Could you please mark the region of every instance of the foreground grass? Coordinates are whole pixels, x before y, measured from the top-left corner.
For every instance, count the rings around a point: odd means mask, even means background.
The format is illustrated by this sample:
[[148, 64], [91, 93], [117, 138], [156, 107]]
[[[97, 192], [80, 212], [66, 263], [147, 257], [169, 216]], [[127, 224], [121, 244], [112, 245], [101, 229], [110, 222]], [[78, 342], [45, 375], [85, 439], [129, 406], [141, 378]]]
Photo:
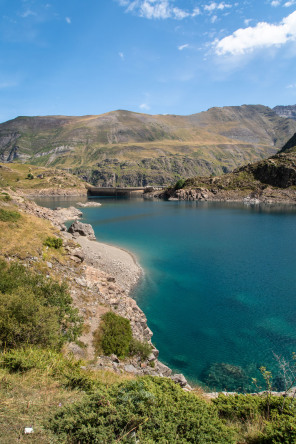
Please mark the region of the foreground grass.
[[[114, 384], [132, 379], [131, 375], [119, 375], [106, 371], [100, 371], [94, 372], [81, 369], [84, 363], [64, 356], [49, 350], [42, 350], [34, 348], [27, 348], [8, 352], [0, 353], [0, 444], [9, 444], [19, 442], [42, 443], [61, 443], [60, 439], [52, 433], [48, 426], [48, 419], [58, 413], [61, 408], [79, 401], [83, 395], [85, 390], [103, 385], [108, 388]], [[30, 435], [24, 435], [24, 427], [33, 427], [34, 433]]]

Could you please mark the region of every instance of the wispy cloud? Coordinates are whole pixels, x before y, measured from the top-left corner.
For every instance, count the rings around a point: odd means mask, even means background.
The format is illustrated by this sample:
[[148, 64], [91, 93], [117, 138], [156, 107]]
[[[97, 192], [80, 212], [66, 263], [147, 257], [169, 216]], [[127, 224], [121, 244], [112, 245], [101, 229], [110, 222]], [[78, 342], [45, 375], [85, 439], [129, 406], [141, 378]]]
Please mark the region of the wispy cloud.
[[125, 59], [123, 52], [119, 52], [118, 54], [122, 61], [123, 60]]
[[139, 105], [139, 108], [142, 110], [150, 111], [148, 110], [150, 110], [150, 106], [146, 103], [143, 103]]
[[228, 54], [235, 55], [241, 55], [252, 52], [256, 49], [260, 49], [268, 47], [285, 45], [288, 42], [296, 40], [296, 10], [293, 13], [286, 17], [278, 24], [272, 24], [265, 22], [260, 22], [255, 26], [237, 30], [232, 34], [220, 40], [216, 40], [213, 44], [217, 55], [224, 55]]
[[179, 46], [178, 45], [178, 50], [180, 50], [180, 51], [184, 50], [184, 49], [189, 47], [189, 44], [184, 44]]
[[142, 17], [149, 19], [172, 19], [181, 20], [188, 17], [192, 17], [196, 16], [200, 14], [200, 10], [197, 6], [190, 12], [174, 5], [174, 0], [117, 0], [120, 5], [126, 8], [126, 12], [132, 12]]
[[71, 18], [67, 17], [65, 19], [68, 24], [71, 24]]
[[291, 84], [287, 85], [287, 87], [285, 88], [292, 89], [296, 89], [296, 83]]
[[27, 18], [31, 16], [37, 16], [37, 13], [29, 9], [26, 10], [22, 13], [19, 15], [23, 18]]
[[273, 0], [272, 2], [271, 0], [271, 5], [272, 7], [276, 7], [280, 6], [281, 2], [278, 0]]
[[296, 1], [294, 0], [289, 1], [285, 2], [283, 6], [286, 7], [290, 7], [296, 4]]
[[218, 3], [214, 2], [212, 2], [208, 4], [203, 6], [205, 10], [205, 11], [212, 12], [216, 10], [223, 10], [229, 8], [233, 7], [232, 6], [231, 4], [227, 4], [223, 2]]

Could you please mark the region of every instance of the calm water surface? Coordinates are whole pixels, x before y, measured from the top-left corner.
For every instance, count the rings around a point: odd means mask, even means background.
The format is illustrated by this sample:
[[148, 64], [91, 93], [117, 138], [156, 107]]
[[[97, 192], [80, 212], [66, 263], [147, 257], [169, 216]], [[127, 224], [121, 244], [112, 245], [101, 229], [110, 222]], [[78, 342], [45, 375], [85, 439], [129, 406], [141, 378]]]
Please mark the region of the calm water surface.
[[[92, 224], [98, 240], [124, 247], [135, 253], [146, 274], [133, 295], [148, 318], [148, 324], [154, 333], [153, 342], [160, 351], [160, 359], [175, 370], [183, 373], [190, 381], [201, 381], [216, 389], [249, 389], [250, 378], [257, 376], [259, 365], [267, 365], [277, 376], [274, 353], [288, 357], [296, 349], [296, 210], [291, 207], [254, 207], [237, 204], [101, 199], [102, 208], [83, 208], [84, 221]], [[43, 200], [37, 202], [50, 207], [72, 205], [73, 201]]]

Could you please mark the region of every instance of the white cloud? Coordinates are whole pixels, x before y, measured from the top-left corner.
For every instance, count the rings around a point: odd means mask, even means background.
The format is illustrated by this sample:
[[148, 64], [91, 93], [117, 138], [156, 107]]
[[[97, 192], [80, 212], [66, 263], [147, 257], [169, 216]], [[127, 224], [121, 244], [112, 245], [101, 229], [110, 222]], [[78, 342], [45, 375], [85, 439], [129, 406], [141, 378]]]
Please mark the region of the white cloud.
[[224, 10], [226, 8], [231, 8], [232, 6], [232, 5], [224, 3], [224, 2], [217, 3], [215, 2], [211, 2], [210, 4], [206, 5], [204, 5], [204, 9], [209, 12], [213, 12], [215, 10]]
[[281, 2], [278, 0], [274, 0], [271, 2], [271, 6], [275, 7], [279, 6]]
[[293, 13], [286, 17], [277, 25], [264, 22], [260, 22], [255, 26], [237, 30], [232, 34], [220, 40], [216, 40], [214, 43], [215, 51], [217, 55], [223, 55], [227, 54], [236, 55], [242, 55], [251, 52], [256, 49], [260, 49], [275, 46], [280, 46], [290, 41], [296, 41], [296, 10]]
[[295, 89], [296, 87], [296, 83], [292, 84], [287, 85], [287, 88], [291, 89]]
[[121, 52], [118, 53], [118, 54], [121, 59], [124, 60], [124, 58], [125, 58], [123, 53]]
[[68, 17], [65, 18], [65, 19], [68, 24], [71, 24], [71, 19]]
[[143, 103], [139, 105], [139, 108], [143, 110], [147, 110], [146, 111], [150, 110], [150, 106], [148, 104], [144, 103]]
[[253, 19], [245, 19], [244, 22], [245, 25], [248, 26], [249, 26], [249, 25], [252, 20]]
[[178, 50], [180, 50], [180, 51], [184, 50], [184, 49], [189, 47], [189, 44], [184, 44], [179, 46], [178, 45]]
[[193, 10], [192, 14], [190, 15], [193, 17], [201, 14], [201, 11], [199, 7], [195, 7]]
[[285, 7], [289, 7], [295, 5], [296, 1], [295, 3], [295, 0], [290, 0], [292, 1], [287, 1], [286, 4], [285, 2], [283, 6]]
[[[166, 19], [170, 18], [180, 20], [181, 20], [194, 14], [187, 11], [178, 7], [172, 5], [172, 0], [117, 0], [120, 6], [126, 7], [126, 12], [133, 12], [142, 17], [149, 19]], [[197, 9], [196, 7], [194, 15], [197, 15]]]
[[215, 23], [216, 22], [218, 18], [217, 15], [213, 15], [211, 18], [211, 23]]

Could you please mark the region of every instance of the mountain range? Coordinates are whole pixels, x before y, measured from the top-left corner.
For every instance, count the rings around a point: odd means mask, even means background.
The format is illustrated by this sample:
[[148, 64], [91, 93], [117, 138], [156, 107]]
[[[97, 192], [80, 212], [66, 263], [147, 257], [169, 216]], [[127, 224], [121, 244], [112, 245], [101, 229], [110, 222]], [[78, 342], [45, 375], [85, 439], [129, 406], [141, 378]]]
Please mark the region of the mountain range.
[[24, 162], [36, 165], [63, 168], [75, 173], [94, 185], [105, 186], [118, 185], [125, 186], [168, 185], [183, 177], [205, 176], [223, 174], [243, 165], [264, 159], [276, 153], [292, 136], [296, 131], [296, 106], [278, 106], [272, 109], [262, 105], [244, 105], [211, 108], [207, 111], [187, 116], [169, 115], [149, 115], [120, 110], [96, 116], [92, 115], [77, 117], [62, 116], [20, 117], [0, 124], [0, 162]]

